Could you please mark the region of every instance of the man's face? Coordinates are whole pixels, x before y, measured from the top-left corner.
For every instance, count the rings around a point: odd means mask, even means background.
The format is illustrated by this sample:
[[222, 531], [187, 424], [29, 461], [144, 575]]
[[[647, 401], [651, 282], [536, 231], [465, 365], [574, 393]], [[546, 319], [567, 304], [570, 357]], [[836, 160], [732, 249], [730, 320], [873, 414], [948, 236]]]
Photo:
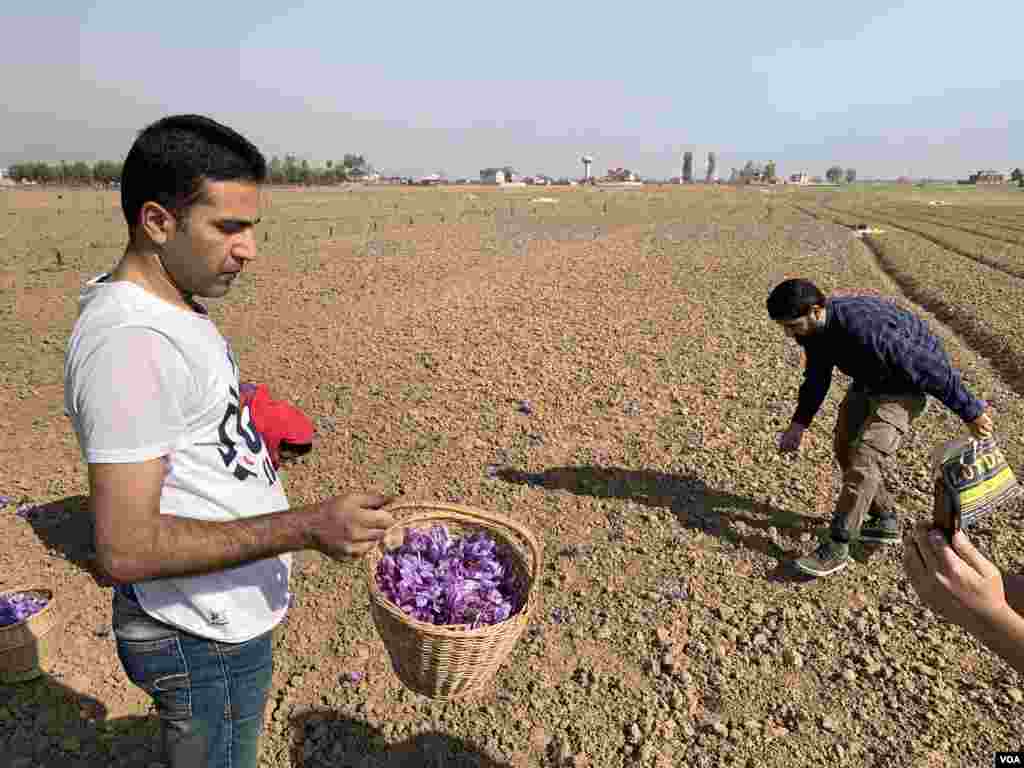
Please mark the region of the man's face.
[[162, 254], [163, 263], [178, 289], [187, 294], [208, 298], [217, 298], [226, 295], [235, 279], [248, 261], [256, 256], [256, 243], [253, 228], [259, 221], [261, 198], [259, 185], [246, 181], [204, 181], [200, 197], [183, 217], [177, 220], [174, 234], [164, 246]]
[[787, 337], [811, 337], [825, 328], [825, 308], [820, 306], [815, 306], [806, 314], [793, 320], [777, 321]]

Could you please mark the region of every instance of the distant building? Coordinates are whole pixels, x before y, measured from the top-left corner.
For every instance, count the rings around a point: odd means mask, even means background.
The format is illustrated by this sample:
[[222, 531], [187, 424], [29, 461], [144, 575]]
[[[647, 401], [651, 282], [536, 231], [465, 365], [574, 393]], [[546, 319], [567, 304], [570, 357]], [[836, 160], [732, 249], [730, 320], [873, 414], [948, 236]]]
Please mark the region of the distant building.
[[802, 173], [792, 174], [789, 177], [789, 183], [805, 185], [810, 183], [810, 179], [809, 174], [801, 172]]
[[480, 178], [482, 183], [487, 184], [496, 184], [500, 185], [515, 182], [517, 179], [517, 175], [514, 169], [508, 166], [500, 168], [487, 168], [480, 171]]
[[628, 169], [624, 168], [612, 168], [607, 171], [606, 178], [611, 181], [622, 182], [638, 181], [637, 175]]
[[978, 184], [1002, 184], [1007, 180], [1004, 174], [994, 170], [983, 170], [969, 176], [969, 183]]
[[497, 168], [488, 168], [480, 171], [480, 178], [482, 183], [487, 184], [501, 184], [505, 183], [505, 175], [504, 170]]
[[0, 167], [0, 179], [3, 179], [8, 177], [9, 173], [9, 171], [7, 167]]

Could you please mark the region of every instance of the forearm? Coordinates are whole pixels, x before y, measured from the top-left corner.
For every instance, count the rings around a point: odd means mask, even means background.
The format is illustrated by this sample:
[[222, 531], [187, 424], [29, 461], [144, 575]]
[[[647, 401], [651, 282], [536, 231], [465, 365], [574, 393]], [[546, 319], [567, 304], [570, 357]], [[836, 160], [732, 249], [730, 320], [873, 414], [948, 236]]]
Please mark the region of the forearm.
[[214, 522], [161, 514], [149, 528], [133, 538], [137, 545], [130, 554], [125, 553], [116, 558], [110, 569], [112, 578], [118, 582], [128, 583], [160, 578], [188, 576], [222, 570], [285, 553], [314, 547], [316, 525], [322, 511], [319, 504], [227, 522]]
[[985, 622], [975, 633], [980, 641], [988, 648], [998, 655], [1020, 674], [1024, 674], [1024, 617], [1007, 605], [1005, 609], [990, 621]]
[[800, 387], [797, 406], [791, 421], [805, 427], [809, 427], [815, 416], [820, 409], [826, 397], [831, 384], [831, 375], [824, 376], [818, 375], [808, 376]]

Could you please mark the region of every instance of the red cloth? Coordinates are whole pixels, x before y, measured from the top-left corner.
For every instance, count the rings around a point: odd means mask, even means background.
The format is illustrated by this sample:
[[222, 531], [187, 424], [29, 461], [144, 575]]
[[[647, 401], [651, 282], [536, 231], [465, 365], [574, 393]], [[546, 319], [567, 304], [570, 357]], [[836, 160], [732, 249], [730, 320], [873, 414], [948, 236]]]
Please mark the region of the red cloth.
[[304, 452], [309, 450], [312, 444], [314, 433], [314, 426], [310, 420], [301, 410], [285, 401], [272, 400], [267, 385], [242, 384], [241, 389], [241, 402], [243, 406], [248, 405], [252, 422], [266, 443], [275, 470], [280, 466], [281, 450], [282, 442], [289, 448]]

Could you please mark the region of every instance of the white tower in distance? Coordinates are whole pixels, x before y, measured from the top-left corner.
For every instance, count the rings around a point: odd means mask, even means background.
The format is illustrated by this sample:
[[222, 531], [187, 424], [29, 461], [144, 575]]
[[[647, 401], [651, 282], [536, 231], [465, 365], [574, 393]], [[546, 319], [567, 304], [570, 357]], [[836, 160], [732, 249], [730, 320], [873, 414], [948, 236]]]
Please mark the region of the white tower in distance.
[[591, 172], [590, 168], [593, 161], [592, 157], [588, 155], [584, 155], [581, 159], [584, 166], [584, 181], [589, 182], [591, 178]]

